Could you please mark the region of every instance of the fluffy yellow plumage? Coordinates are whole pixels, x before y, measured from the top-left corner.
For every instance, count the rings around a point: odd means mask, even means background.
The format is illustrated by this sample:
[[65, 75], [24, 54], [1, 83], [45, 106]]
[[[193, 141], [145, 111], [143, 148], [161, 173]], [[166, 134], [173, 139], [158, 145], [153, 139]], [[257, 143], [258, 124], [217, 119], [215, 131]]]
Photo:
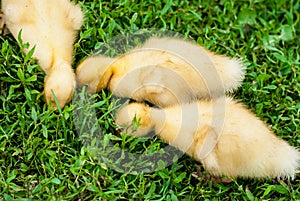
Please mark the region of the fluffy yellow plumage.
[[226, 175], [232, 177], [266, 178], [281, 177], [294, 177], [300, 165], [300, 152], [278, 137], [260, 120], [241, 104], [229, 98], [220, 98], [213, 100], [200, 100], [187, 104], [176, 105], [162, 109], [152, 108], [140, 103], [132, 103], [122, 108], [116, 115], [116, 123], [120, 126], [124, 128], [131, 124], [133, 118], [139, 119], [140, 127], [133, 131], [129, 126], [128, 131], [129, 134], [140, 137], [154, 130], [158, 137], [171, 145], [176, 147], [201, 162], [210, 173], [216, 175]]
[[36, 57], [39, 61], [39, 64], [43, 69], [47, 75], [45, 81], [44, 91], [46, 100], [46, 102], [54, 107], [56, 107], [52, 93], [52, 89], [57, 98], [61, 108], [62, 107], [71, 100], [75, 86], [75, 76], [71, 66], [73, 45], [77, 32], [80, 28], [83, 22], [83, 14], [80, 7], [72, 3], [68, 0], [2, 0], [2, 10], [5, 16], [5, 22], [8, 28], [15, 38], [17, 39], [20, 31], [22, 30], [22, 40], [26, 43], [27, 41], [30, 45], [30, 47], [24, 51], [27, 52], [35, 46], [35, 51], [32, 57]]
[[189, 41], [171, 38], [150, 38], [145, 44], [119, 57], [115, 58], [100, 56], [89, 57], [80, 64], [76, 71], [77, 79], [80, 85], [88, 85], [88, 92], [97, 92], [104, 88], [108, 87], [115, 95], [122, 97], [128, 97], [140, 101], [147, 101], [159, 106], [163, 107], [179, 103], [183, 103], [200, 98], [209, 98], [218, 97], [237, 88], [244, 77], [244, 68], [240, 61], [236, 59], [231, 59], [227, 57], [215, 54]]

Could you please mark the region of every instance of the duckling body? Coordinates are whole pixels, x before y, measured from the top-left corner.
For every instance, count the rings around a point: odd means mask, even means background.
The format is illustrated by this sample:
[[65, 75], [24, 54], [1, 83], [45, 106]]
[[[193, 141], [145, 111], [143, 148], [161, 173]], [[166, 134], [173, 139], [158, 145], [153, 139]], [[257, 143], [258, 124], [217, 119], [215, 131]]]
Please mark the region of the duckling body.
[[140, 127], [133, 131], [129, 127], [129, 134], [140, 137], [154, 130], [159, 138], [186, 153], [202, 163], [209, 172], [214, 175], [226, 175], [232, 177], [266, 178], [281, 177], [293, 177], [300, 166], [300, 152], [278, 137], [260, 120], [241, 104], [229, 98], [215, 100], [201, 100], [187, 104], [177, 105], [162, 109], [152, 108], [140, 103], [133, 103], [126, 106], [119, 111], [116, 116], [116, 123], [123, 127], [131, 123], [133, 118], [140, 119]]
[[140, 47], [136, 48], [121, 56], [116, 58], [112, 58], [103, 56], [96, 56], [90, 57], [83, 61], [78, 67], [76, 71], [77, 79], [80, 85], [88, 85], [88, 92], [97, 92], [108, 87], [115, 95], [134, 99], [138, 101], [147, 101], [159, 106], [164, 107], [180, 103], [185, 103], [200, 98], [211, 98], [220, 96], [237, 88], [244, 77], [244, 69], [240, 61], [215, 54], [206, 50], [200, 46], [184, 40], [169, 38], [152, 38]]
[[80, 7], [67, 0], [2, 0], [2, 7], [5, 17], [5, 23], [15, 39], [18, 39], [18, 35], [21, 30], [21, 37], [24, 43], [29, 43], [30, 47], [24, 50], [26, 53], [35, 46], [35, 50], [33, 56], [38, 59], [38, 63], [46, 73], [45, 86], [45, 90], [44, 91], [47, 103], [55, 106], [54, 98], [51, 91], [53, 91], [56, 96], [61, 107], [62, 107], [71, 100], [75, 86], [75, 76], [71, 67], [73, 46], [77, 32], [80, 28], [83, 22], [83, 14]]

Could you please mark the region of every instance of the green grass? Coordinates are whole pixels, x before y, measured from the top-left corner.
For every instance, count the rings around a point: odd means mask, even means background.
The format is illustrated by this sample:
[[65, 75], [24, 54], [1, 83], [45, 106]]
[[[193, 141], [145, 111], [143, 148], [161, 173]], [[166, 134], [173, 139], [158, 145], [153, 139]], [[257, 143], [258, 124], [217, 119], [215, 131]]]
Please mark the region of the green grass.
[[[229, 182], [215, 182], [204, 174], [198, 174], [204, 170], [199, 163], [185, 155], [170, 166], [155, 172], [140, 174], [122, 174], [109, 166], [112, 164], [127, 166], [123, 162], [124, 156], [117, 151], [118, 148], [137, 153], [151, 153], [159, 150], [166, 145], [156, 138], [148, 139], [136, 139], [115, 133], [112, 115], [119, 103], [106, 92], [83, 100], [79, 99], [68, 105], [59, 113], [49, 110], [42, 95], [44, 74], [29, 55], [24, 55], [11, 35], [0, 36], [0, 154], [0, 199], [9, 200], [38, 200], [123, 200], [127, 199], [132, 200], [300, 200], [300, 178], [299, 173], [294, 180], [272, 180], [236, 179]], [[138, 4], [130, 0], [110, 1], [77, 1], [85, 10], [86, 20], [76, 43], [74, 52], [75, 68], [79, 61], [96, 50], [103, 51], [110, 55], [122, 53], [126, 48], [121, 47], [108, 49], [110, 39], [125, 32], [152, 28], [177, 32], [191, 38], [209, 49], [218, 53], [242, 58], [247, 68], [247, 74], [241, 88], [235, 93], [235, 97], [244, 103], [273, 129], [277, 135], [297, 148], [300, 143], [300, 61], [299, 45], [300, 24], [299, 1], [294, 0], [270, 1], [255, 0], [245, 1], [224, 0], [220, 1], [174, 1], [141, 0]], [[85, 146], [86, 143], [100, 143], [104, 148], [97, 153]], [[100, 127], [104, 135], [99, 142], [89, 141], [95, 135]], [[96, 102], [83, 107], [84, 100], [96, 100]], [[162, 159], [158, 165], [163, 165], [164, 154], [161, 154]], [[85, 96], [79, 91], [77, 97]], [[89, 118], [99, 123], [88, 122]], [[127, 41], [126, 45], [132, 45]]]

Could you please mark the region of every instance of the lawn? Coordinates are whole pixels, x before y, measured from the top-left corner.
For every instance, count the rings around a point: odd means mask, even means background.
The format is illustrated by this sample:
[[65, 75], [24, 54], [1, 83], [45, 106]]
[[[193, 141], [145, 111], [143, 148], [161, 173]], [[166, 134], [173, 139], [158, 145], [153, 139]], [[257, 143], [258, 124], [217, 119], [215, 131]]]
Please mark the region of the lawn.
[[[121, 102], [113, 97], [106, 90], [90, 97], [78, 89], [72, 102], [58, 112], [48, 109], [42, 93], [43, 89], [44, 74], [34, 58], [24, 54], [11, 35], [0, 35], [0, 199], [9, 200], [227, 200], [300, 200], [300, 177], [299, 173], [293, 180], [269, 179], [260, 180], [254, 179], [245, 179], [209, 178], [200, 163], [185, 155], [176, 160], [169, 167], [164, 167], [164, 160], [167, 156], [158, 151], [166, 145], [155, 137], [146, 139], [137, 139], [115, 131], [112, 115]], [[246, 66], [246, 76], [241, 88], [234, 93], [234, 97], [244, 103], [258, 116], [271, 127], [278, 136], [299, 149], [300, 141], [300, 56], [299, 50], [300, 38], [300, 2], [295, 0], [268, 1], [258, 0], [243, 1], [225, 0], [219, 1], [155, 0], [85, 1], [77, 1], [83, 7], [86, 19], [74, 47], [74, 68], [84, 57], [97, 53], [117, 56], [153, 33], [148, 29], [155, 29], [159, 34], [167, 30], [182, 34], [211, 50], [218, 53], [241, 58]], [[130, 170], [130, 163], [140, 165], [134, 158], [126, 158], [120, 149], [133, 153], [160, 153], [158, 163], [159, 170], [133, 174]], [[92, 145], [97, 148], [91, 149]]]

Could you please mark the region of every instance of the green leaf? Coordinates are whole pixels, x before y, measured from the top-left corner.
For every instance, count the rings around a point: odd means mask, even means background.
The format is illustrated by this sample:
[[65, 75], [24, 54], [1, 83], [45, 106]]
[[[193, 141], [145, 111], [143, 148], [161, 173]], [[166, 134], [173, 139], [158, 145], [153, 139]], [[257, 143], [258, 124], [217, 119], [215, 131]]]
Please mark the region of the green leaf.
[[21, 29], [18, 34], [18, 41], [21, 46], [23, 46], [22, 33], [22, 29]]
[[27, 63], [30, 59], [34, 53], [35, 49], [35, 46], [31, 49], [30, 50], [26, 55], [24, 59], [24, 62]]
[[30, 90], [27, 88], [25, 88], [25, 96], [27, 100], [31, 101], [32, 99]]
[[179, 176], [174, 179], [175, 184], [176, 183], [180, 183], [186, 176], [186, 172], [184, 172], [179, 175]]
[[279, 60], [285, 63], [287, 63], [287, 60], [284, 55], [280, 54], [276, 52], [274, 53], [272, 53], [274, 57], [275, 57]]
[[247, 196], [250, 201], [254, 201], [255, 198], [252, 193], [249, 189], [250, 188], [246, 187], [246, 194]]
[[30, 160], [33, 156], [33, 152], [30, 152], [27, 156], [27, 160]]
[[9, 176], [6, 180], [7, 183], [9, 183], [16, 178], [17, 174], [17, 170], [16, 169], [12, 171], [9, 175]]
[[90, 29], [89, 29], [80, 34], [80, 38], [83, 39], [85, 39], [91, 37], [92, 34], [91, 34], [94, 29], [92, 28]]
[[45, 152], [50, 156], [52, 157], [56, 155], [56, 152], [52, 150], [46, 150]]
[[43, 185], [41, 184], [39, 184], [32, 190], [32, 194], [35, 194], [41, 191], [43, 187]]
[[158, 169], [162, 169], [166, 167], [166, 165], [167, 165], [165, 161], [161, 160], [159, 160], [157, 165], [158, 167]]
[[257, 15], [255, 10], [247, 8], [244, 9], [240, 12], [238, 16], [238, 20], [239, 24], [245, 24], [254, 25], [255, 23], [256, 17]]
[[94, 109], [95, 108], [99, 108], [100, 107], [106, 103], [106, 100], [102, 100], [102, 101], [97, 102], [93, 104]]
[[22, 154], [22, 150], [19, 148], [17, 148], [13, 154], [12, 155], [12, 156], [16, 156], [20, 154], [21, 152]]
[[31, 110], [31, 116], [35, 124], [37, 123], [37, 113], [34, 107], [32, 107]]
[[27, 67], [28, 74], [29, 72], [31, 74], [33, 70], [34, 69], [38, 67], [38, 65], [34, 64], [28, 64]]
[[271, 190], [272, 191], [274, 187], [273, 185], [269, 185], [265, 191], [264, 192], [263, 197], [264, 197], [270, 194]]
[[48, 134], [47, 127], [44, 125], [42, 125], [43, 136], [46, 138], [48, 138]]
[[285, 41], [295, 40], [294, 39], [294, 35], [292, 27], [289, 25], [282, 25], [281, 28], [281, 32], [280, 39], [284, 40]]
[[153, 182], [151, 185], [149, 190], [146, 196], [146, 198], [150, 198], [154, 193], [156, 189], [156, 184]]
[[131, 19], [130, 20], [130, 24], [133, 25], [138, 17], [138, 13], [134, 13]]
[[54, 178], [49, 182], [59, 185], [61, 184], [61, 181], [57, 178]]
[[8, 194], [4, 194], [4, 197], [5, 201], [14, 201], [16, 199], [14, 199], [9, 195]]
[[281, 185], [274, 185], [274, 188], [273, 189], [277, 192], [281, 194], [288, 194], [288, 189]]
[[34, 75], [26, 79], [26, 82], [33, 82], [37, 81], [37, 75]]
[[25, 172], [29, 170], [31, 169], [26, 165], [27, 164], [21, 163], [21, 169], [24, 173]]
[[99, 192], [99, 189], [95, 186], [91, 185], [87, 187], [88, 190], [94, 192]]
[[163, 15], [165, 15], [170, 9], [172, 5], [173, 1], [172, 0], [168, 0], [167, 3], [162, 10], [160, 14]]
[[109, 23], [108, 28], [108, 32], [111, 33], [113, 32], [116, 26], [116, 22], [113, 20], [112, 19]]
[[21, 82], [24, 82], [25, 80], [24, 73], [21, 68], [18, 68], [17, 74]]
[[162, 179], [166, 179], [171, 177], [170, 176], [161, 171], [159, 171], [158, 174]]
[[273, 90], [277, 89], [277, 86], [273, 85], [269, 85], [262, 88], [268, 90]]
[[178, 201], [178, 199], [176, 195], [175, 195], [173, 191], [171, 194], [171, 201]]
[[281, 185], [269, 185], [265, 191], [263, 195], [263, 197], [267, 197], [266, 196], [271, 194], [272, 191], [275, 191], [281, 194], [286, 194], [288, 193], [288, 189]]

